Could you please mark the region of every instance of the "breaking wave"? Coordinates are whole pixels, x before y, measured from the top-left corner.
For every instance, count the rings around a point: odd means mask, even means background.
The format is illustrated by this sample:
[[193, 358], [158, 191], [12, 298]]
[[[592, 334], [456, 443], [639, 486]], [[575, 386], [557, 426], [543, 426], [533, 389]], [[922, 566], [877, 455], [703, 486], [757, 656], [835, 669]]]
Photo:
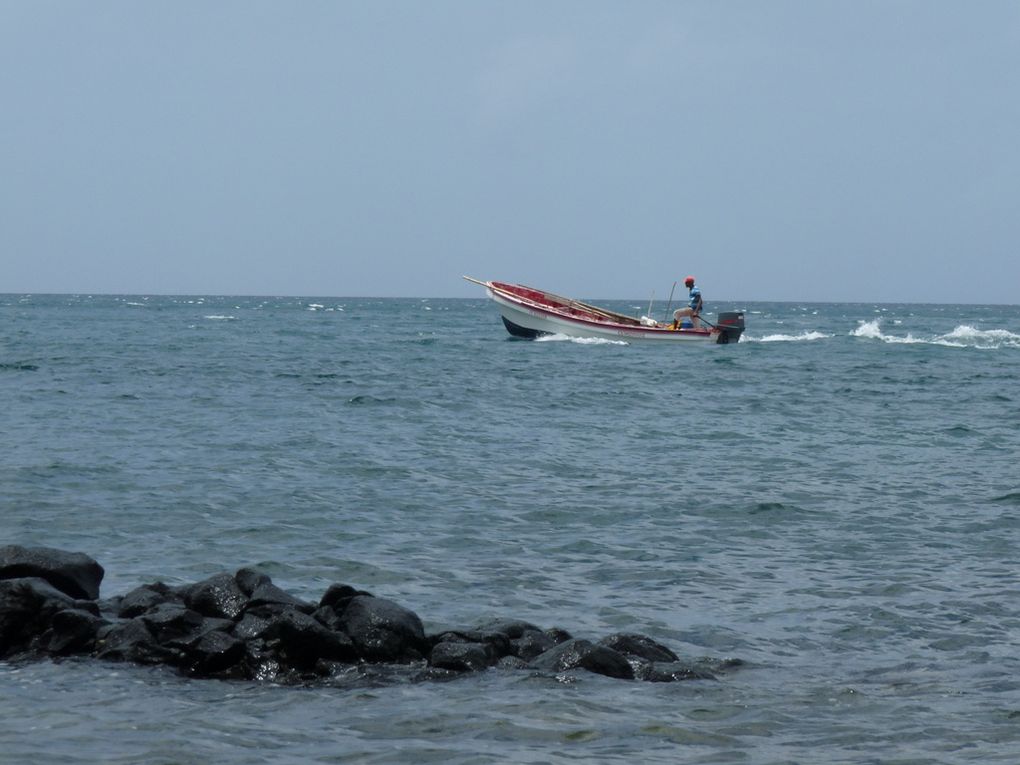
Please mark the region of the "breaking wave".
[[745, 335], [740, 342], [790, 342], [813, 341], [831, 338], [833, 335], [815, 331], [805, 331], [795, 335], [787, 334], [773, 334], [760, 337], [756, 337]]
[[581, 338], [573, 337], [558, 333], [545, 335], [535, 338], [535, 342], [570, 342], [585, 345], [628, 345], [627, 341], [599, 338]]
[[1020, 348], [1020, 335], [1002, 329], [982, 330], [969, 325], [959, 325], [949, 333], [926, 336], [916, 336], [909, 332], [904, 336], [886, 334], [882, 331], [880, 318], [871, 320], [860, 320], [857, 328], [849, 333], [853, 337], [878, 340], [889, 344], [926, 344], [950, 347], [987, 349], [1012, 348]]

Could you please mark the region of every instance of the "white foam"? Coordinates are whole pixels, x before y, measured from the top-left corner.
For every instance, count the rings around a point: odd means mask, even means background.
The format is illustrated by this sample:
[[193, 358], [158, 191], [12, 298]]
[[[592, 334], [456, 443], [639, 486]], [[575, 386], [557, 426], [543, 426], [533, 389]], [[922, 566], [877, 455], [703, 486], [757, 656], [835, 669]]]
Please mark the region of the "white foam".
[[555, 334], [543, 335], [536, 338], [536, 342], [570, 342], [585, 345], [629, 345], [626, 341], [601, 338], [579, 338], [557, 333]]
[[814, 341], [823, 339], [832, 338], [832, 334], [827, 334], [816, 331], [806, 331], [797, 335], [781, 334], [768, 335], [758, 338], [746, 335], [741, 340], [741, 342], [791, 342]]
[[924, 337], [915, 337], [911, 332], [904, 336], [888, 335], [882, 332], [880, 323], [878, 319], [869, 321], [859, 321], [859, 326], [849, 334], [854, 337], [879, 340], [891, 344], [924, 344], [963, 348], [971, 347], [981, 349], [1020, 348], [1020, 335], [1001, 329], [981, 330], [969, 325], [960, 325], [949, 333]]
[[203, 317], [208, 320], [236, 320], [236, 317], [232, 315], [208, 315]]

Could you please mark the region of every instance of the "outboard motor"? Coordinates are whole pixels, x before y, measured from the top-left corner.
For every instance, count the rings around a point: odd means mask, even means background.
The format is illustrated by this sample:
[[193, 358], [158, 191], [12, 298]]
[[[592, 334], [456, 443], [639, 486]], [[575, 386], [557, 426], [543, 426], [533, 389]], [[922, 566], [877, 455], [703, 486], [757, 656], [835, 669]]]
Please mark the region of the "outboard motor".
[[719, 344], [725, 344], [738, 342], [745, 328], [744, 312], [719, 312], [718, 317], [717, 326], [720, 332], [717, 342]]

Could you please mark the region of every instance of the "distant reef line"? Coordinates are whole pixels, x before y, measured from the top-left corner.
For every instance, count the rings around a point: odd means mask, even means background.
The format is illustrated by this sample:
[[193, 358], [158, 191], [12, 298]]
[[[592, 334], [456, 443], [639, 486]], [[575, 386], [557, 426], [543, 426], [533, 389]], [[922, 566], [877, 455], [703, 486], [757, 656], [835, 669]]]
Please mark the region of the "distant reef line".
[[639, 633], [614, 633], [595, 641], [575, 637], [562, 628], [544, 629], [525, 620], [489, 619], [467, 628], [427, 634], [420, 616], [395, 602], [342, 583], [330, 585], [316, 604], [296, 597], [275, 585], [269, 576], [255, 568], [220, 573], [192, 584], [170, 586], [159, 581], [139, 586], [122, 595], [100, 599], [103, 566], [86, 554], [43, 547], [0, 546], [0, 659], [8, 661], [58, 660], [73, 657], [171, 667], [188, 677], [347, 687], [448, 679], [488, 670], [525, 671], [559, 677], [571, 672], [589, 672], [622, 680], [660, 682], [711, 680], [744, 664], [738, 659], [699, 658], [684, 659], [662, 643]]

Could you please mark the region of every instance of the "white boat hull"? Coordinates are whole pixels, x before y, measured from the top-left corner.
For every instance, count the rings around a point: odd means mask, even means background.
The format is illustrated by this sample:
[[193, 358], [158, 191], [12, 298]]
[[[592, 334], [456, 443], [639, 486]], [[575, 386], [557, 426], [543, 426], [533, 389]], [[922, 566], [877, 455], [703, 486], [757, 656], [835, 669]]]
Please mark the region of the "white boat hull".
[[712, 329], [687, 329], [673, 330], [661, 327], [632, 327], [615, 324], [573, 319], [545, 310], [538, 306], [532, 307], [509, 299], [489, 288], [488, 294], [498, 306], [508, 330], [513, 334], [526, 334], [513, 332], [513, 326], [538, 334], [558, 334], [578, 338], [593, 338], [610, 340], [703, 343], [715, 343], [719, 341], [719, 331]]

